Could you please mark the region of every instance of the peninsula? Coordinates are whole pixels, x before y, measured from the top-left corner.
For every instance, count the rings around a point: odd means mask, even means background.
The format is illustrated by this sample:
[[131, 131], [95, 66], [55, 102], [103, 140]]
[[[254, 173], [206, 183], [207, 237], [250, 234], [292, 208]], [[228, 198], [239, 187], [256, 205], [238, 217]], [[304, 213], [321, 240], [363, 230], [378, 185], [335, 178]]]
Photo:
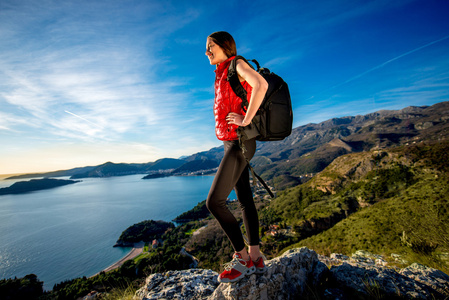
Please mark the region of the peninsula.
[[71, 180], [65, 180], [59, 179], [46, 178], [42, 179], [34, 179], [27, 181], [23, 181], [17, 182], [13, 184], [9, 187], [4, 188], [0, 188], [0, 195], [15, 194], [20, 194], [35, 191], [53, 188], [70, 184], [76, 183], [81, 181]]

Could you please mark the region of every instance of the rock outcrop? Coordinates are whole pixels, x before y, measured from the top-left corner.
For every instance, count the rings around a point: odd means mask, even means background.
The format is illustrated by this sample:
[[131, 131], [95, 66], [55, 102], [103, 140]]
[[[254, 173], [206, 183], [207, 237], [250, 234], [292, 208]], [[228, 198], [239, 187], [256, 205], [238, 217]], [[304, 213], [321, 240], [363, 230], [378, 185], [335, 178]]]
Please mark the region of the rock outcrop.
[[351, 257], [335, 254], [328, 257], [318, 255], [312, 250], [305, 248], [297, 248], [286, 252], [281, 256], [265, 262], [269, 270], [263, 275], [252, 275], [232, 284], [219, 284], [217, 280], [218, 274], [210, 270], [193, 269], [180, 271], [170, 271], [163, 274], [154, 274], [147, 277], [146, 284], [136, 294], [137, 299], [177, 299], [181, 300], [194, 299], [228, 300], [235, 299], [296, 299], [300, 297], [320, 294], [323, 299], [348, 299], [374, 297], [378, 297], [406, 299], [447, 299], [449, 295], [449, 276], [441, 271], [415, 264], [400, 270], [386, 266], [386, 262], [382, 258], [363, 251], [358, 251]]
[[364, 255], [356, 252], [351, 258], [347, 257], [342, 257], [338, 259], [333, 258], [333, 264], [338, 263], [330, 268], [330, 274], [329, 278], [332, 282], [331, 285], [341, 287], [337, 293], [351, 292], [376, 298], [382, 297], [386, 299], [394, 298], [401, 299], [447, 299], [449, 296], [449, 276], [443, 272], [421, 265], [415, 263], [401, 270], [385, 266], [386, 262], [380, 258], [376, 258], [371, 254], [365, 252]]
[[266, 265], [268, 269], [266, 273], [261, 276], [252, 275], [233, 284], [220, 284], [209, 299], [223, 300], [238, 299], [256, 300], [271, 299], [293, 299], [305, 293], [308, 285], [317, 285], [321, 280], [322, 275], [326, 273], [327, 268], [323, 263], [318, 260], [317, 254], [313, 251], [306, 248], [298, 248], [300, 249], [289, 250], [281, 256], [268, 261]]
[[163, 299], [176, 299], [180, 300], [207, 299], [212, 294], [219, 284], [217, 280], [218, 274], [212, 270], [192, 269], [187, 270], [177, 271], [169, 271], [164, 274], [158, 273], [150, 275], [146, 280], [145, 286], [137, 291], [135, 298], [140, 299], [156, 300]]

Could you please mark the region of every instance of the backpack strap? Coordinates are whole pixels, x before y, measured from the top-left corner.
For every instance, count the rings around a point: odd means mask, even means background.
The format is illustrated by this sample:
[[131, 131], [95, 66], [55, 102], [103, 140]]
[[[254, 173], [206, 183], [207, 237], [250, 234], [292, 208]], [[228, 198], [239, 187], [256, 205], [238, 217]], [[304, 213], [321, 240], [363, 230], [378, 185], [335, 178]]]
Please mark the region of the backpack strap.
[[[240, 56], [236, 56], [231, 62], [228, 68], [228, 72], [227, 79], [230, 84], [232, 89], [236, 95], [242, 99], [242, 109], [246, 112], [245, 108], [249, 105], [247, 97], [247, 93], [240, 81], [238, 75], [236, 68], [236, 64], [238, 59], [242, 59], [250, 66], [254, 69], [254, 68], [244, 57]], [[253, 179], [253, 185], [256, 185], [256, 178], [260, 182], [272, 198], [274, 198], [274, 195], [268, 186], [260, 176], [255, 172], [248, 159], [244, 154], [247, 164], [247, 166], [251, 172]], [[242, 127], [238, 127], [237, 131], [239, 138], [239, 144], [243, 154], [247, 151], [244, 143], [248, 138], [245, 132]], [[260, 69], [259, 65], [256, 60], [256, 64], [259, 70]]]
[[236, 70], [237, 60], [241, 59], [245, 61], [250, 67], [254, 69], [254, 68], [244, 57], [240, 56], [236, 56], [231, 62], [228, 68], [228, 72], [227, 79], [229, 82], [232, 89], [237, 96], [242, 99], [242, 107], [246, 113], [246, 111], [245, 107], [248, 107], [249, 103], [248, 104], [247, 93], [246, 91], [242, 85], [238, 76], [237, 69]]
[[[239, 140], [240, 148], [242, 149], [242, 153], [246, 160], [248, 169], [250, 170], [252, 175], [253, 181], [253, 185], [256, 186], [256, 178], [260, 182], [272, 198], [274, 198], [274, 195], [268, 186], [265, 182], [254, 170], [250, 163], [249, 159], [245, 156], [246, 148], [244, 144], [244, 143], [247, 139], [247, 137], [243, 130], [240, 131], [242, 131], [239, 135]], [[240, 128], [241, 127], [239, 127], [238, 132]]]
[[254, 180], [256, 177], [263, 186], [272, 198], [274, 198], [274, 195], [268, 186], [261, 177], [257, 174], [255, 172], [253, 168], [249, 163], [249, 160], [248, 163], [248, 167], [252, 173], [253, 179], [253, 184], [255, 184], [255, 180]]

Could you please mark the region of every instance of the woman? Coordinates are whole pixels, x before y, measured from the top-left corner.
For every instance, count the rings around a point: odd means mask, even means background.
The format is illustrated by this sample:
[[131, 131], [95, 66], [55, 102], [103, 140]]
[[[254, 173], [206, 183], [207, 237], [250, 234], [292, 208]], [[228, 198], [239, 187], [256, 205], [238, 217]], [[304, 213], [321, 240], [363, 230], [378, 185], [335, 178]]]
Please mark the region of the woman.
[[[225, 265], [225, 271], [217, 278], [221, 282], [235, 282], [247, 275], [258, 273], [263, 273], [266, 269], [259, 247], [259, 228], [258, 215], [254, 202], [249, 179], [249, 173], [245, 156], [250, 160], [254, 155], [256, 148], [256, 140], [252, 139], [245, 142], [247, 151], [243, 154], [239, 146], [237, 131], [238, 126], [248, 126], [262, 102], [268, 86], [266, 80], [242, 60], [237, 60], [236, 69], [240, 80], [248, 95], [249, 104], [245, 113], [241, 106], [241, 100], [233, 91], [227, 79], [227, 73], [230, 62], [234, 59], [237, 53], [234, 39], [229, 33], [221, 31], [213, 33], [207, 38], [206, 49], [206, 54], [211, 64], [216, 66], [214, 113], [215, 119], [215, 131], [218, 139], [223, 141], [225, 152], [211, 187], [206, 203], [209, 210], [218, 221], [228, 237], [235, 251], [232, 261]], [[225, 201], [234, 187], [243, 215], [243, 219], [249, 242], [249, 249], [246, 248], [239, 224], [234, 216], [229, 210]]]

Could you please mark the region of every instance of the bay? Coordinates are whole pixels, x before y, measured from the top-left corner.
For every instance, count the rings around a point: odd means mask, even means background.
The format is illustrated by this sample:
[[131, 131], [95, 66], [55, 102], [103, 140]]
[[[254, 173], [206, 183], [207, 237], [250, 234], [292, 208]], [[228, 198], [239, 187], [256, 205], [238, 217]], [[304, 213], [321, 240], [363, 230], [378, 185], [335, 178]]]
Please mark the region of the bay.
[[[51, 290], [54, 284], [67, 280], [84, 276], [89, 277], [108, 267], [128, 253], [130, 249], [113, 247], [121, 232], [133, 224], [149, 219], [170, 221], [180, 214], [192, 208], [206, 198], [214, 176], [184, 176], [142, 180], [142, 174], [118, 177], [83, 179], [81, 182], [52, 189], [33, 192], [25, 194], [0, 196], [0, 278], [22, 277], [28, 274], [36, 274], [40, 280], [44, 282], [44, 289]], [[0, 187], [10, 186], [13, 181], [2, 181]]]

